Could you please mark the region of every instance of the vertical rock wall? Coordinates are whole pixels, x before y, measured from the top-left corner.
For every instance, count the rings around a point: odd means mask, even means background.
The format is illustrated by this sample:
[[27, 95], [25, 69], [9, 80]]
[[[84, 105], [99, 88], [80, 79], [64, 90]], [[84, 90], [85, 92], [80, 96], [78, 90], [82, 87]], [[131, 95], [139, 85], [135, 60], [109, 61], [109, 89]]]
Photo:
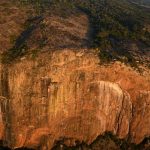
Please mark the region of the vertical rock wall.
[[[35, 61], [31, 60], [26, 60], [4, 68], [1, 67], [0, 72], [1, 79], [0, 90], [0, 138], [3, 139], [5, 144], [13, 148], [20, 147], [30, 147], [35, 148], [40, 147], [40, 149], [50, 149], [53, 145], [55, 141], [64, 138], [69, 146], [71, 145], [75, 145], [77, 140], [81, 142], [83, 141], [89, 144], [100, 135], [108, 131], [109, 131], [121, 138], [128, 138], [129, 132], [135, 142], [140, 142], [144, 137], [150, 135], [149, 130], [143, 131], [138, 139], [139, 134], [135, 133], [137, 128], [136, 121], [138, 115], [142, 115], [138, 112], [138, 107], [143, 110], [146, 110], [149, 116], [148, 110], [147, 97], [138, 99], [144, 99], [146, 105], [142, 106], [138, 101], [133, 110], [132, 106], [132, 102], [129, 94], [121, 88], [118, 84], [106, 81], [100, 81], [99, 60], [91, 53], [84, 54], [81, 52], [75, 52], [65, 50], [67, 51], [57, 51], [46, 56], [48, 57], [42, 56]], [[143, 127], [148, 129], [149, 121], [147, 126], [144, 124], [138, 127], [139, 131]], [[135, 110], [135, 114], [132, 120], [132, 116]], [[131, 126], [131, 120], [132, 122], [132, 129]]]

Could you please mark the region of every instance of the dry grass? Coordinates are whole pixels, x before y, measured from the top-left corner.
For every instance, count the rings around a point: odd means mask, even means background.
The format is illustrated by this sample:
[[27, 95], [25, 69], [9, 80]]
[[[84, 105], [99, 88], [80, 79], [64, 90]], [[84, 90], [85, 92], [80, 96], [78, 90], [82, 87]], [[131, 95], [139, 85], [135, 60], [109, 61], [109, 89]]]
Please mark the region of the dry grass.
[[16, 4], [12, 1], [1, 0], [0, 3], [0, 53], [1, 53], [11, 48], [13, 45], [15, 41], [15, 40], [24, 29], [24, 25], [23, 27], [25, 21], [28, 17], [28, 14], [32, 12], [31, 8], [27, 7], [22, 7]]
[[[76, 9], [68, 15], [65, 16], [56, 14], [51, 10], [46, 10], [46, 13], [39, 15], [45, 19], [37, 24], [36, 22], [30, 20], [27, 25], [27, 20], [35, 17], [39, 16], [31, 6], [23, 6], [13, 3], [13, 1], [0, 1], [0, 54], [4, 53], [4, 56], [9, 56], [3, 59], [8, 59], [8, 62], [14, 60], [14, 57], [18, 58], [21, 57], [20, 52], [19, 53], [20, 48], [15, 46], [20, 37], [27, 31], [33, 24], [35, 27], [31, 34], [19, 45], [26, 45], [27, 49], [25, 54], [31, 54], [36, 55], [37, 52], [40, 52], [59, 49], [60, 50], [66, 48], [71, 49], [75, 49], [86, 48], [90, 46], [91, 39], [90, 38], [90, 25], [88, 16], [84, 13]], [[16, 57], [17, 52], [20, 55]], [[17, 51], [18, 48], [18, 52]]]
[[28, 41], [28, 45], [30, 48], [31, 49], [36, 49], [51, 50], [68, 48], [73, 49], [78, 49], [82, 47], [87, 47], [88, 43], [90, 43], [88, 34], [89, 30], [89, 21], [87, 15], [84, 15], [86, 14], [80, 12], [79, 14], [74, 14], [68, 17], [64, 18], [65, 17], [55, 16], [45, 15], [44, 17], [45, 19], [44, 20], [38, 28], [34, 31], [32, 35], [29, 39]]

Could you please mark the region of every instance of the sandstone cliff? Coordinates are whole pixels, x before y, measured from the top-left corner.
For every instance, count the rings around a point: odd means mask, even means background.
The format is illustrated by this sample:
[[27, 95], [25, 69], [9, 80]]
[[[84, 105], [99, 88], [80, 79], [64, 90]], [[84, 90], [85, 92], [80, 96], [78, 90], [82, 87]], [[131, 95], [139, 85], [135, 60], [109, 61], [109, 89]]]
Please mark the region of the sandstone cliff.
[[110, 131], [119, 138], [124, 139], [131, 139], [131, 141], [137, 144], [141, 142], [146, 137], [150, 136], [150, 86], [150, 80], [144, 76], [142, 76], [130, 68], [118, 63], [115, 63], [105, 67], [99, 65], [99, 59], [93, 53], [81, 51], [62, 50], [43, 54], [35, 60], [27, 58], [8, 66], [1, 65], [0, 70], [0, 139], [3, 140], [4, 144], [12, 148], [26, 147], [30, 148], [51, 149], [54, 145], [55, 141], [62, 139], [65, 139], [65, 145], [72, 146], [76, 145], [76, 141], [83, 142], [90, 144], [100, 135]]

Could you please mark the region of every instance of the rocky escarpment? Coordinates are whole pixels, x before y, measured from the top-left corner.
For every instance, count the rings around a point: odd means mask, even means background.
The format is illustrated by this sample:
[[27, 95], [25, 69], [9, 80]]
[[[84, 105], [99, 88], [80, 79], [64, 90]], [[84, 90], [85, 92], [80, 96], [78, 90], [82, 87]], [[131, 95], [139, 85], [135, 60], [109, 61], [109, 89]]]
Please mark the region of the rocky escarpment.
[[[149, 129], [150, 121], [150, 90], [149, 92], [143, 91], [141, 91], [137, 97], [137, 100], [134, 106], [133, 112], [133, 116], [131, 130], [133, 132], [131, 132], [133, 139], [132, 137], [133, 142], [140, 142], [143, 137], [146, 137], [150, 135], [150, 127]], [[139, 133], [141, 134], [138, 134]], [[137, 138], [134, 138], [135, 137]]]
[[[79, 142], [84, 142], [87, 144], [91, 144], [98, 136], [103, 134], [106, 132], [110, 132], [122, 139], [129, 139], [133, 142], [138, 144], [146, 137], [150, 137], [150, 122], [149, 118], [150, 113], [149, 104], [150, 103], [149, 82], [145, 78], [133, 73], [132, 75], [137, 75], [140, 84], [142, 83], [147, 85], [143, 92], [140, 92], [140, 87], [136, 92], [130, 87], [138, 85], [138, 83], [132, 83], [131, 76], [127, 81], [126, 77], [119, 78], [111, 72], [103, 71], [106, 69], [99, 67], [99, 59], [94, 54], [88, 53], [84, 53], [84, 51], [77, 52], [66, 50], [43, 54], [35, 60], [25, 58], [21, 61], [9, 66], [1, 66], [0, 71], [0, 135], [0, 139], [4, 141], [4, 145], [14, 148], [25, 147], [43, 150], [51, 149], [57, 140], [65, 139], [64, 141], [67, 146], [75, 146], [77, 141]], [[121, 65], [120, 70], [124, 70]]]

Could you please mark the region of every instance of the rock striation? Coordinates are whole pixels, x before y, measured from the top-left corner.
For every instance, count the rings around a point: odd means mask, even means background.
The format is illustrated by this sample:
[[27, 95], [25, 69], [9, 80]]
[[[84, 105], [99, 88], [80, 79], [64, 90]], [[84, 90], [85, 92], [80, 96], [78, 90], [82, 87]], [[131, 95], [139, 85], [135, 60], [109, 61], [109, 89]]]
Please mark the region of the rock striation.
[[142, 142], [144, 136], [145, 137], [149, 137], [150, 135], [150, 91], [146, 92], [147, 91], [141, 91], [137, 97], [137, 100], [135, 104], [134, 105], [133, 113], [133, 117], [131, 125], [131, 132], [132, 142], [138, 143]]
[[[104, 134], [106, 132], [111, 132], [119, 138], [124, 139], [131, 138], [133, 142], [138, 144], [146, 137], [150, 137], [150, 104], [150, 92], [147, 91], [139, 92], [135, 101], [132, 100], [132, 96], [130, 94], [131, 89], [125, 90], [123, 85], [111, 80], [103, 78], [104, 73], [99, 65], [99, 60], [93, 53], [81, 51], [76, 52], [69, 50], [59, 51], [51, 52], [47, 54], [43, 54], [35, 60], [26, 58], [9, 66], [0, 66], [0, 138], [5, 143], [3, 144], [12, 148], [26, 147], [44, 150], [51, 149], [57, 140], [65, 139], [65, 144], [69, 146], [75, 146], [77, 142], [83, 142], [90, 144], [100, 135]], [[110, 74], [105, 74], [105, 76], [113, 76]]]

